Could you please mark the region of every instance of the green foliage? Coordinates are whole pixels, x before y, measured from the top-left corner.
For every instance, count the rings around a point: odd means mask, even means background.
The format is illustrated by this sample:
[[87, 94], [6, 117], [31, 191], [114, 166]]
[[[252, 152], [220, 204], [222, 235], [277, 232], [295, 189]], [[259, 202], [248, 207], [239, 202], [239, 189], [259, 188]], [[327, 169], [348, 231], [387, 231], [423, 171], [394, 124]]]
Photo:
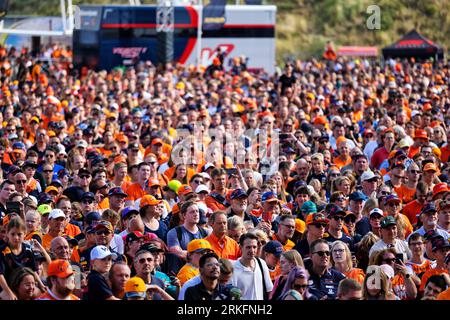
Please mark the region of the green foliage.
[[[264, 4], [274, 4], [278, 6], [277, 23], [277, 55], [279, 61], [288, 56], [306, 57], [320, 55], [327, 40], [332, 40], [336, 47], [343, 45], [355, 45], [376, 46], [380, 48], [397, 40], [405, 33], [415, 28], [429, 39], [450, 49], [450, 0], [444, 0], [292, 0], [264, 0]], [[59, 15], [60, 9], [59, 0], [12, 0], [10, 7], [10, 14], [29, 15]], [[369, 16], [366, 12], [367, 7], [373, 4], [378, 5], [381, 10], [381, 30], [367, 30], [366, 21]], [[73, 0], [73, 4], [128, 4], [129, 0]], [[155, 3], [157, 0], [140, 0], [145, 4]], [[235, 4], [236, 0], [226, 0], [230, 4]], [[208, 0], [204, 0], [205, 5]], [[244, 4], [244, 0], [239, 1]]]

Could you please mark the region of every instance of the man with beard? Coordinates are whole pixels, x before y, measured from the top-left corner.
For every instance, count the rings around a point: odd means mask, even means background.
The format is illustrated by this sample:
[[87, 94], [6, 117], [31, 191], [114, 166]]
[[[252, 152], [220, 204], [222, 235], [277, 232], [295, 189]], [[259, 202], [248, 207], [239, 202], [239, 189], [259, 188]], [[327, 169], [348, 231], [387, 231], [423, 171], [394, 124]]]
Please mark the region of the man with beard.
[[42, 237], [42, 245], [46, 250], [50, 250], [51, 246], [51, 241], [56, 237], [64, 235], [64, 230], [65, 226], [66, 216], [62, 210], [58, 209], [53, 209], [49, 214], [49, 232]]
[[69, 262], [65, 260], [59, 260], [59, 259], [51, 262], [48, 267], [47, 276], [47, 281], [48, 287], [47, 292], [42, 295], [38, 300], [81, 300], [72, 293], [75, 289], [75, 281], [74, 272]]
[[246, 192], [242, 189], [236, 189], [230, 194], [231, 205], [226, 212], [228, 217], [231, 217], [236, 215], [243, 219], [243, 221], [252, 221], [255, 227], [259, 224], [257, 218], [251, 215], [246, 212], [248, 200], [248, 196]]
[[211, 252], [206, 254], [201, 257], [199, 261], [200, 273], [201, 282], [195, 286], [189, 287], [186, 291], [184, 300], [196, 301], [207, 300], [216, 300], [220, 292], [222, 286], [221, 286], [218, 281], [220, 274], [220, 265], [218, 261], [218, 257], [215, 253]]
[[412, 234], [417, 233], [423, 236], [429, 231], [432, 230], [436, 231], [437, 234], [441, 236], [445, 239], [449, 239], [450, 235], [444, 230], [437, 227], [438, 216], [437, 209], [434, 202], [428, 202], [421, 211], [419, 218], [422, 223], [422, 227], [417, 230]]

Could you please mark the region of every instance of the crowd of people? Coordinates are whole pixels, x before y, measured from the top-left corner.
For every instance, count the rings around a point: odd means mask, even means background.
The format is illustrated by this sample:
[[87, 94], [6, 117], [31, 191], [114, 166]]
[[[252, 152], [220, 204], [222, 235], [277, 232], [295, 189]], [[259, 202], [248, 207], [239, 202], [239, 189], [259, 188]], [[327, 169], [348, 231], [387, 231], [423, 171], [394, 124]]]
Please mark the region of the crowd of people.
[[73, 67], [71, 49], [53, 45], [33, 56], [27, 49], [0, 48], [0, 150], [1, 168], [0, 201], [0, 300], [290, 300], [449, 300], [450, 230], [449, 144], [450, 130], [449, 65], [440, 61], [388, 60], [383, 62], [360, 59], [305, 60], [289, 61], [273, 75], [249, 69], [245, 57], [231, 58], [231, 67], [225, 67], [223, 55], [215, 59], [212, 65], [202, 69], [175, 64], [156, 66], [147, 61], [109, 71], [77, 70]]

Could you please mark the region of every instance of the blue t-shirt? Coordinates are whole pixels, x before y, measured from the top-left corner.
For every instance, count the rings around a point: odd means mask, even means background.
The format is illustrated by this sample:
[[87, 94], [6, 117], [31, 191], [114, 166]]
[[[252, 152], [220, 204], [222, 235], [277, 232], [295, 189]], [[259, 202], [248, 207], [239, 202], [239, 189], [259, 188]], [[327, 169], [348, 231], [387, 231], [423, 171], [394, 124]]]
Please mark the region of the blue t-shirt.
[[152, 230], [146, 226], [145, 227], [144, 231], [146, 232], [144, 233], [152, 233], [156, 235], [160, 239], [166, 242], [166, 238], [168, 231], [168, 227], [164, 221], [162, 220], [159, 221], [159, 226], [157, 230]]
[[[199, 228], [198, 232], [194, 234], [189, 231], [183, 226], [179, 226], [170, 230], [167, 234], [167, 244], [169, 248], [171, 247], [178, 246], [182, 248], [182, 250], [187, 250], [187, 246], [189, 242], [195, 239], [201, 239], [207, 236], [207, 234], [206, 230]], [[177, 233], [177, 228], [180, 228], [181, 232], [181, 242], [179, 241]]]
[[308, 289], [310, 293], [320, 299], [327, 295], [327, 300], [332, 300], [336, 299], [337, 292], [338, 286], [340, 281], [346, 278], [345, 275], [336, 270], [331, 268], [327, 270], [323, 276], [318, 276], [312, 272], [312, 266], [308, 269], [310, 276], [308, 283]]

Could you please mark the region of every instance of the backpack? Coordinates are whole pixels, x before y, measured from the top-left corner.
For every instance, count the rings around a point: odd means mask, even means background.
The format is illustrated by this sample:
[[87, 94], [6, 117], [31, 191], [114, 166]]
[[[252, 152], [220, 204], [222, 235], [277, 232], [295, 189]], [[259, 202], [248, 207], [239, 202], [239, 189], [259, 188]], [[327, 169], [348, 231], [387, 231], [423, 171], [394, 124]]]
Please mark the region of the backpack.
[[[182, 237], [182, 232], [181, 227], [183, 226], [178, 226], [176, 227], [175, 227], [177, 235], [178, 242], [179, 242], [181, 246]], [[207, 231], [203, 228], [202, 227], [198, 227], [202, 238], [204, 238], [209, 235], [208, 234]]]

